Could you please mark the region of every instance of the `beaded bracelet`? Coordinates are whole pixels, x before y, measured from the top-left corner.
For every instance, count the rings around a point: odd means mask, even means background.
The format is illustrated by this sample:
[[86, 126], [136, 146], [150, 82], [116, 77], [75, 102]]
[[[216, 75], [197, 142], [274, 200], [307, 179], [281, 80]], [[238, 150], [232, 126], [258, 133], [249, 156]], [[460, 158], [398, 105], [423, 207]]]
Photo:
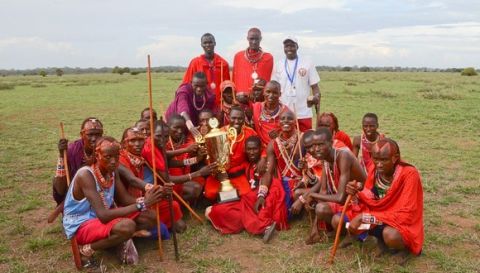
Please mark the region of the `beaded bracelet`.
[[265, 198], [267, 196], [269, 188], [268, 190], [268, 187], [265, 185], [260, 185], [259, 188], [258, 192], [257, 197], [260, 197], [261, 196]]
[[148, 191], [154, 187], [154, 185], [149, 183], [146, 183], [144, 189], [146, 191]]
[[306, 202], [306, 201], [304, 197], [302, 196], [304, 195], [300, 195], [299, 198], [299, 199], [304, 205]]
[[57, 162], [56, 171], [55, 177], [64, 177], [66, 176], [66, 172], [64, 164], [64, 162], [63, 158], [59, 157]]
[[377, 219], [376, 218], [374, 215], [368, 214], [362, 214], [362, 223], [371, 224], [380, 225], [383, 223]]
[[140, 205], [141, 209], [139, 210], [142, 211], [142, 212], [147, 210], [147, 208], [144, 201], [144, 197], [140, 197], [136, 199], [136, 203]]
[[197, 158], [195, 157], [191, 157], [193, 158], [190, 158], [183, 160], [183, 164], [186, 166], [190, 166], [197, 163]]

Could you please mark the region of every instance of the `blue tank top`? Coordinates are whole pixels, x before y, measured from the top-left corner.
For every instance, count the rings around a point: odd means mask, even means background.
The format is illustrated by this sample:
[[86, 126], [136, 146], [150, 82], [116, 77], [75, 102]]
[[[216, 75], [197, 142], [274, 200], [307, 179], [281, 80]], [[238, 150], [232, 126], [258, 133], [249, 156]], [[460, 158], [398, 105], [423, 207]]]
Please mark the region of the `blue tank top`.
[[80, 200], [76, 200], [73, 195], [73, 190], [78, 174], [89, 171], [95, 180], [97, 192], [99, 193], [103, 191], [104, 197], [108, 208], [111, 208], [114, 200], [115, 178], [114, 176], [114, 181], [111, 187], [107, 189], [103, 189], [99, 184], [90, 166], [85, 166], [78, 170], [69, 188], [65, 199], [64, 208], [63, 224], [67, 239], [71, 239], [75, 234], [79, 226], [83, 223], [91, 219], [97, 218], [96, 214], [86, 197]]

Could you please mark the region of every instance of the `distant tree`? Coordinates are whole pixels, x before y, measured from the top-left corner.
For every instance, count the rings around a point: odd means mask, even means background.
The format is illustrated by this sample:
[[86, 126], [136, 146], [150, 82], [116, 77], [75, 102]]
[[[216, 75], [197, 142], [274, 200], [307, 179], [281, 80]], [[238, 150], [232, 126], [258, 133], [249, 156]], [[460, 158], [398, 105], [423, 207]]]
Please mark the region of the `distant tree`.
[[130, 68], [129, 67], [125, 67], [121, 70], [123, 70], [123, 73], [130, 73]]
[[116, 66], [112, 69], [112, 73], [119, 73], [119, 72], [121, 69], [117, 66]]
[[462, 76], [474, 76], [478, 75], [475, 69], [476, 68], [470, 67], [468, 67], [464, 69], [461, 73]]
[[64, 71], [62, 69], [58, 68], [55, 70], [56, 75], [60, 77], [64, 74]]
[[131, 71], [130, 74], [133, 75], [137, 75], [141, 72], [137, 71]]
[[350, 71], [353, 69], [351, 67], [347, 66], [344, 67], [340, 70], [345, 71]]
[[47, 76], [47, 72], [44, 70], [40, 70], [38, 73], [40, 76], [45, 77]]
[[359, 70], [362, 72], [369, 72], [370, 70], [370, 68], [366, 66], [362, 66], [362, 68], [361, 66]]

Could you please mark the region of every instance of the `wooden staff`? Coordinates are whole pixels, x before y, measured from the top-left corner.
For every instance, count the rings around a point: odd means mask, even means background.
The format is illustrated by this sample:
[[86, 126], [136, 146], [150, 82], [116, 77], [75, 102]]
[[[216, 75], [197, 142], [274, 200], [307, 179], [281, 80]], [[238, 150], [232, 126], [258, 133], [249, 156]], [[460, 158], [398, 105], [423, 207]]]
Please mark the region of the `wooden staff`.
[[[172, 193], [177, 199], [179, 201], [184, 205], [187, 209], [200, 223], [204, 224], [204, 219], [199, 216], [191, 207], [179, 194], [174, 191]], [[157, 173], [157, 179], [161, 179], [159, 180], [164, 184], [166, 183], [164, 179], [159, 175]], [[146, 163], [149, 168], [153, 168], [147, 163]]]
[[[172, 230], [172, 234], [174, 246], [175, 256], [175, 260], [178, 261], [179, 259], [178, 241], [177, 240], [175, 226], [174, 218], [173, 203], [173, 199], [172, 194], [169, 194], [168, 198], [169, 208], [170, 218]], [[165, 162], [165, 167], [166, 171], [165, 173], [167, 182], [168, 180], [169, 182], [169, 176], [168, 169], [169, 171], [168, 163], [168, 159], [166, 155], [166, 152], [164, 147], [162, 147], [162, 152]], [[161, 120], [164, 118], [162, 117], [159, 119]], [[174, 192], [173, 189], [172, 192]]]
[[339, 242], [340, 235], [343, 223], [345, 213], [348, 206], [349, 205], [352, 198], [352, 195], [348, 195], [343, 208], [337, 228], [336, 233], [334, 244], [332, 249], [330, 255], [328, 262], [331, 266], [334, 262], [334, 259]]
[[[302, 160], [303, 158], [300, 142], [301, 140], [300, 134], [300, 130], [298, 118], [295, 104], [293, 104], [295, 119], [296, 119], [296, 123], [298, 143], [299, 160]], [[302, 179], [304, 183], [305, 187], [305, 190], [307, 190], [307, 183], [305, 179], [304, 179], [306, 175], [305, 174], [305, 170], [302, 170]], [[308, 213], [310, 224], [311, 225], [313, 225], [313, 222], [311, 212], [310, 210], [306, 209]]]
[[[155, 162], [155, 154], [154, 149], [155, 151], [154, 136], [154, 128], [153, 115], [152, 90], [151, 69], [150, 54], [147, 57], [147, 64], [148, 62], [147, 68], [148, 86], [149, 98], [150, 126], [151, 154], [153, 165], [152, 169], [154, 177], [154, 185], [157, 186], [157, 175]], [[157, 202], [156, 209], [157, 231], [158, 237], [159, 253], [159, 257], [162, 262], [163, 260], [163, 252], [161, 235], [161, 231], [159, 215], [159, 207]]]
[[[82, 265], [81, 260], [78, 244], [75, 236], [73, 236], [71, 240], [70, 238], [71, 247], [76, 267], [78, 270], [82, 269]], [[65, 171], [66, 173], [67, 187], [69, 187], [71, 183], [70, 178], [67, 155], [67, 150], [63, 150], [63, 158]], [[61, 138], [64, 139], [65, 137], [64, 131], [64, 127], [62, 122], [60, 122], [60, 126]], [[56, 208], [61, 207], [61, 211], [59, 212], [63, 212], [63, 207], [64, 201]]]

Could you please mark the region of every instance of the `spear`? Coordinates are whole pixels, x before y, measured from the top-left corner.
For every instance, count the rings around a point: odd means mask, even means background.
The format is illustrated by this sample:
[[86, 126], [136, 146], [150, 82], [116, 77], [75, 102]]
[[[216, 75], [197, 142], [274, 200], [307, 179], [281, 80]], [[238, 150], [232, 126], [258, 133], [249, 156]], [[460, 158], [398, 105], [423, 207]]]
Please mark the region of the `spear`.
[[347, 208], [350, 203], [351, 199], [352, 199], [352, 195], [348, 195], [343, 208], [337, 228], [336, 233], [334, 244], [332, 249], [330, 255], [328, 262], [331, 266], [334, 262], [334, 259], [339, 242], [340, 235], [343, 223], [344, 216]]
[[[147, 68], [148, 86], [149, 100], [150, 122], [150, 128], [151, 154], [153, 166], [152, 170], [154, 178], [154, 185], [157, 186], [157, 176], [155, 160], [155, 155], [154, 148], [155, 150], [154, 137], [154, 129], [153, 114], [152, 91], [151, 69], [150, 54], [147, 57], [147, 64], [148, 62]], [[159, 253], [159, 257], [162, 262], [163, 260], [163, 250], [162, 245], [161, 232], [159, 214], [159, 207], [157, 202], [156, 209], [157, 231], [158, 237]]]

